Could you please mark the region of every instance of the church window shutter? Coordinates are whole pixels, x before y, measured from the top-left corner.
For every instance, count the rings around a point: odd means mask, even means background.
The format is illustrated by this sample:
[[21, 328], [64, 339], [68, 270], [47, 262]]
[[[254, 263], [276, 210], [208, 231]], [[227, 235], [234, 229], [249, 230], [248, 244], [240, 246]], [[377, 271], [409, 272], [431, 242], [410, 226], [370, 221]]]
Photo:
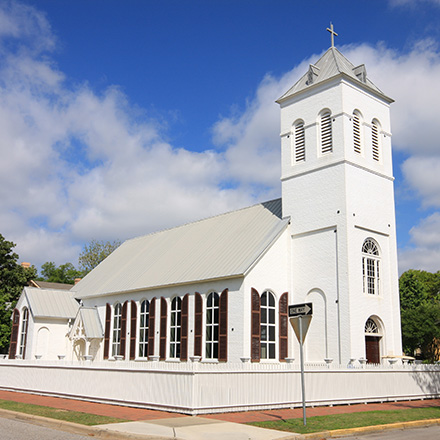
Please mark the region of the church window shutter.
[[167, 303], [165, 298], [161, 296], [161, 300], [160, 323], [160, 337], [159, 352], [160, 360], [164, 360], [166, 359], [167, 327]]
[[321, 115], [321, 150], [322, 154], [328, 153], [332, 152], [332, 121], [331, 114], [328, 110]]
[[180, 297], [175, 297], [171, 300], [170, 323], [170, 348], [169, 357], [175, 359], [180, 358], [181, 340], [181, 329], [182, 307], [182, 301]]
[[121, 324], [121, 334], [120, 341], [121, 339], [120, 348], [120, 355], [124, 357], [125, 358], [126, 350], [126, 346], [127, 324], [127, 317], [128, 301], [125, 301], [122, 307]]
[[17, 348], [17, 344], [19, 328], [20, 316], [19, 310], [15, 308], [13, 312], [12, 321], [12, 329], [10, 342], [9, 353], [9, 359], [15, 359]]
[[228, 344], [228, 289], [224, 289], [220, 296], [219, 307], [219, 355], [218, 360], [220, 361], [227, 362]]
[[206, 334], [205, 357], [208, 359], [218, 359], [219, 333], [219, 296], [217, 292], [211, 292], [208, 296], [206, 304]]
[[22, 312], [22, 321], [21, 328], [20, 343], [19, 352], [22, 357], [22, 359], [25, 359], [26, 351], [27, 333], [28, 329], [28, 325], [29, 311], [27, 307], [25, 307]]
[[260, 298], [259, 294], [256, 289], [252, 288], [251, 291], [251, 358], [252, 362], [256, 362], [260, 361]]
[[188, 357], [188, 335], [189, 305], [189, 294], [186, 294], [183, 298], [182, 302], [181, 313], [181, 324], [180, 359], [182, 361], [187, 361]]
[[305, 161], [305, 137], [304, 122], [300, 121], [295, 124], [294, 132], [295, 150], [294, 154], [295, 158], [295, 162], [298, 162]]
[[379, 127], [377, 121], [373, 120], [372, 123], [372, 155], [374, 160], [379, 161], [380, 159], [379, 152], [380, 146]]
[[261, 296], [260, 303], [260, 359], [276, 359], [276, 307], [274, 295], [269, 291], [264, 291]]
[[104, 359], [108, 359], [109, 357], [110, 336], [111, 320], [111, 306], [108, 302], [106, 305], [105, 332], [104, 339]]
[[360, 154], [361, 154], [361, 120], [359, 115], [356, 111], [355, 113], [354, 111], [352, 120], [353, 122], [353, 140], [354, 152]]
[[136, 337], [137, 315], [137, 306], [135, 301], [131, 301], [131, 308], [130, 329], [130, 360], [134, 360], [136, 356]]
[[149, 317], [148, 338], [148, 356], [153, 356], [154, 354], [155, 331], [155, 314], [156, 298], [154, 298], [150, 301], [149, 310]]
[[203, 313], [203, 303], [202, 296], [197, 291], [195, 294], [195, 317], [194, 342], [194, 356], [202, 356], [202, 335]]
[[279, 302], [279, 360], [284, 362], [288, 355], [288, 293], [286, 292], [281, 295]]

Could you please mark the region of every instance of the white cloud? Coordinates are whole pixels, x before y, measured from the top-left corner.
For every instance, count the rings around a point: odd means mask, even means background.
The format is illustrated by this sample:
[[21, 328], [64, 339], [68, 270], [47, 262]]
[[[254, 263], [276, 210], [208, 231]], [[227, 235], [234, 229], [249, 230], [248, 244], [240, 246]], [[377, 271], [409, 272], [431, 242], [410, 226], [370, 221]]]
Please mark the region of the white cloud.
[[422, 220], [419, 225], [410, 229], [411, 240], [414, 246], [403, 249], [399, 252], [399, 268], [400, 272], [410, 269], [421, 269], [433, 272], [440, 271], [440, 212], [437, 212]]
[[435, 5], [440, 6], [440, 0], [389, 0], [390, 5], [394, 7], [405, 6], [415, 7], [418, 5], [425, 3], [431, 3]]
[[[53, 259], [58, 265], [70, 260], [74, 265], [82, 243], [93, 239], [123, 239], [220, 213], [279, 195], [279, 108], [275, 102], [306, 70], [309, 60], [303, 62], [279, 79], [267, 74], [243, 109], [221, 118], [213, 128], [213, 148], [202, 153], [176, 148], [165, 140], [162, 126], [147, 115], [134, 114], [126, 96], [115, 86], [96, 94], [85, 84], [73, 88], [48, 55], [57, 46], [44, 15], [29, 6], [6, 3], [0, 6], [0, 156], [8, 159], [0, 161], [0, 233], [18, 244], [17, 251], [22, 258], [37, 264]], [[342, 48], [343, 53], [355, 64], [365, 63], [371, 79], [397, 101], [392, 108], [394, 145], [410, 155], [403, 168], [408, 184], [420, 194], [422, 205], [439, 206], [438, 174], [440, 126], [435, 120], [440, 91], [435, 85], [440, 74], [440, 52], [431, 42], [422, 41], [405, 55], [381, 45], [374, 47], [363, 45]], [[431, 227], [429, 221], [417, 225], [412, 254], [404, 252], [405, 261], [423, 261], [415, 257], [426, 248], [417, 235]], [[15, 39], [16, 45], [2, 45], [2, 38]]]

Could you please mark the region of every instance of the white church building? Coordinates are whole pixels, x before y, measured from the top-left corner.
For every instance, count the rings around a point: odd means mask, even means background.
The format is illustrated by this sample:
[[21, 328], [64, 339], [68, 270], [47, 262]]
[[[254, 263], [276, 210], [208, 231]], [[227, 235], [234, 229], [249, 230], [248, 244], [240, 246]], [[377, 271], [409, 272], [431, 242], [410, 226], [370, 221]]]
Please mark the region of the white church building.
[[[281, 198], [126, 241], [68, 292], [25, 287], [14, 311], [9, 361], [17, 365], [28, 360], [29, 369], [38, 363], [72, 365], [71, 378], [81, 366], [91, 374], [101, 371], [124, 372], [126, 380], [145, 371], [168, 371], [167, 381], [180, 380], [177, 375], [195, 371], [207, 373], [207, 388], [214, 386], [208, 377], [214, 372], [229, 372], [236, 368], [255, 373], [266, 371], [292, 373], [299, 356], [299, 345], [288, 319], [288, 304], [313, 303], [313, 315], [304, 345], [305, 363], [314, 367], [352, 369], [354, 383], [370, 364], [403, 366], [400, 360], [402, 355], [391, 144], [390, 105], [393, 101], [368, 78], [365, 65], [355, 66], [332, 45], [278, 101], [281, 115]], [[295, 399], [285, 396], [276, 398], [258, 397], [231, 405], [237, 408], [289, 406]], [[131, 395], [123, 398], [100, 391], [88, 397], [109, 401], [147, 402], [134, 388]], [[236, 390], [226, 386], [218, 390], [220, 403], [212, 401], [197, 406], [226, 408]], [[147, 407], [190, 408], [191, 403], [155, 403], [150, 388]], [[71, 392], [62, 389], [49, 391], [54, 394], [87, 396], [88, 390]], [[374, 399], [370, 385], [366, 382], [362, 400]], [[335, 396], [320, 396], [315, 402], [334, 401]], [[390, 375], [382, 380], [375, 379], [379, 388], [390, 381]], [[411, 390], [404, 395], [419, 395], [421, 391]], [[39, 385], [39, 392], [50, 385]], [[336, 379], [326, 378], [327, 385]]]

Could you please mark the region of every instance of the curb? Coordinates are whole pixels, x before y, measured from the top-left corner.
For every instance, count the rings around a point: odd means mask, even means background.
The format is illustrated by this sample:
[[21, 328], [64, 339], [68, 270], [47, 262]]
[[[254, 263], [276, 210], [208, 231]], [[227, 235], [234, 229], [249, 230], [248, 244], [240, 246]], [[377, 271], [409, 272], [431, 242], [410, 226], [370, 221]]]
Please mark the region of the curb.
[[133, 440], [170, 440], [172, 437], [167, 437], [135, 434], [120, 432], [115, 432], [92, 426], [83, 425], [71, 422], [18, 412], [2, 409], [0, 409], [0, 417], [21, 421], [25, 421], [40, 426], [70, 433], [80, 435], [106, 440], [130, 439]]
[[440, 425], [440, 419], [429, 419], [425, 420], [422, 420], [403, 422], [389, 424], [368, 426], [364, 427], [353, 428], [319, 432], [307, 434], [296, 434], [280, 439], [281, 440], [325, 440], [331, 438], [337, 438], [355, 435], [359, 435], [377, 432], [402, 429], [407, 429], [430, 426], [436, 425]]

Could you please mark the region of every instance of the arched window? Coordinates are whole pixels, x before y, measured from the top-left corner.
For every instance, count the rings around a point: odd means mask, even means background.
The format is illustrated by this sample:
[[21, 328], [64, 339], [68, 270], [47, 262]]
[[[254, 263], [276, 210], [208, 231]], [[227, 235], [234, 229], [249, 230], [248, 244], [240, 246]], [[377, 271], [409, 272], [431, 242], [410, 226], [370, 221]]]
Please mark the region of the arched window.
[[372, 156], [374, 160], [379, 161], [380, 159], [380, 136], [379, 134], [380, 128], [379, 124], [377, 120], [373, 120], [372, 123]]
[[148, 357], [148, 344], [149, 322], [149, 301], [145, 300], [141, 304], [140, 310], [139, 333], [139, 357]]
[[113, 326], [112, 350], [112, 356], [120, 355], [121, 345], [121, 337], [122, 315], [122, 307], [120, 303], [116, 303], [114, 307]]
[[24, 359], [25, 355], [27, 336], [28, 322], [29, 312], [27, 307], [25, 307], [22, 312], [22, 316], [21, 331], [20, 340], [19, 353]]
[[260, 316], [260, 337], [261, 343], [260, 347], [261, 359], [276, 359], [276, 323], [275, 302], [275, 298], [272, 292], [266, 291], [261, 295]]
[[363, 292], [370, 294], [379, 294], [380, 270], [380, 259], [379, 250], [377, 244], [371, 239], [366, 239], [363, 244], [362, 249], [362, 258], [363, 280]]
[[305, 134], [304, 123], [302, 120], [296, 122], [294, 126], [294, 162], [298, 162], [305, 161]]
[[353, 113], [352, 122], [353, 120], [353, 142], [354, 152], [360, 154], [361, 154], [362, 148], [362, 140], [361, 123], [361, 119], [360, 114], [356, 109]]
[[170, 358], [180, 358], [181, 329], [181, 299], [178, 297], [173, 297], [171, 304], [171, 311], [170, 334]]
[[331, 112], [327, 110], [321, 116], [320, 124], [321, 138], [321, 153], [323, 154], [332, 152], [332, 121]]
[[208, 295], [206, 309], [206, 356], [204, 356], [208, 359], [218, 359], [219, 331], [219, 296], [217, 292], [213, 292]]

